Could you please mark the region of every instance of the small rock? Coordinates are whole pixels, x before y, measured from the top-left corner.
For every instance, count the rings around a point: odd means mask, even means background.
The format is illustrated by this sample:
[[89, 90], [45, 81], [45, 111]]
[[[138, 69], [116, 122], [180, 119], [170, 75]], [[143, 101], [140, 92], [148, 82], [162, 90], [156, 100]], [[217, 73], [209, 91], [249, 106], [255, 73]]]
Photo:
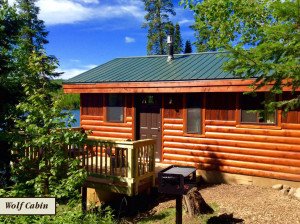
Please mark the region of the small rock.
[[288, 189], [288, 191], [291, 187], [287, 185], [283, 185], [283, 189]]
[[292, 197], [292, 195], [293, 197], [296, 192], [296, 188], [292, 188], [294, 187], [290, 188], [289, 193], [288, 191], [288, 196]]
[[294, 193], [294, 197], [300, 201], [300, 188], [297, 188], [296, 192]]
[[273, 185], [272, 188], [276, 190], [280, 190], [283, 189], [283, 185], [281, 184], [275, 184], [277, 185]]
[[281, 188], [280, 193], [284, 195], [288, 195], [289, 191], [289, 189], [282, 189]]

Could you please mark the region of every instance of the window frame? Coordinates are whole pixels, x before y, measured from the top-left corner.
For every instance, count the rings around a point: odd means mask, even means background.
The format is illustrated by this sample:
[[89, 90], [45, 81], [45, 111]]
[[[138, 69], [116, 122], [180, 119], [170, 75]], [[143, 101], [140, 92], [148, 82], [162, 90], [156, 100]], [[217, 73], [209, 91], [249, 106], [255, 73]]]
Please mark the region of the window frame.
[[189, 94], [194, 94], [192, 93], [185, 93], [183, 97], [183, 106], [184, 104], [183, 111], [183, 134], [184, 136], [195, 137], [205, 137], [205, 101], [206, 99], [205, 94], [197, 93], [193, 93], [195, 94], [199, 94], [199, 97], [201, 101], [199, 110], [200, 114], [200, 133], [189, 133], [187, 132], [188, 118], [187, 98]]
[[[239, 107], [240, 105], [239, 113], [239, 117], [238, 122], [239, 120], [239, 126], [243, 126], [247, 125], [260, 127], [271, 127], [276, 126], [276, 128], [279, 124], [280, 123], [279, 120], [281, 113], [281, 111], [277, 109], [274, 112], [274, 123], [260, 122], [243, 121], [242, 118], [242, 114], [244, 110], [243, 109], [242, 102], [243, 98], [241, 94], [239, 97]], [[260, 92], [257, 94], [262, 93], [266, 94], [269, 92]], [[264, 101], [265, 99], [261, 100]], [[247, 111], [246, 109], [245, 111]], [[276, 98], [275, 99], [276, 101]]]
[[[103, 105], [105, 105], [104, 110], [104, 121], [108, 123], [125, 123], [126, 113], [126, 97], [122, 94], [117, 94], [114, 93], [110, 94], [106, 94], [104, 97], [105, 104]], [[112, 95], [116, 95], [122, 97], [122, 110], [121, 110], [123, 115], [123, 119], [121, 120], [108, 120], [109, 104], [109, 96], [111, 96]]]

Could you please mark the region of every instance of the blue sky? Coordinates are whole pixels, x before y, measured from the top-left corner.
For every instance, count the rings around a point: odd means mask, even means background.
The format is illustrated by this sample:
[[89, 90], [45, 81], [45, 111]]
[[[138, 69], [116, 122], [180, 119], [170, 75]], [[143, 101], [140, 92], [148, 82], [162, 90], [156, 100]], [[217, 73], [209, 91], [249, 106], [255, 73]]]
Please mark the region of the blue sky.
[[[46, 47], [48, 54], [53, 54], [59, 59], [60, 63], [59, 71], [66, 72], [61, 76], [65, 79], [72, 77], [94, 67], [117, 57], [138, 56], [146, 55], [147, 30], [140, 27], [144, 20], [145, 11], [142, 1], [138, 0], [40, 0], [36, 3], [40, 8], [40, 18], [44, 20], [49, 34], [48, 39], [50, 42]], [[183, 41], [189, 40], [194, 41], [194, 32], [189, 27], [193, 22], [193, 13], [178, 4], [179, 0], [173, 0], [174, 8], [177, 14], [176, 16], [169, 18], [174, 22], [178, 22], [181, 26], [181, 30]]]

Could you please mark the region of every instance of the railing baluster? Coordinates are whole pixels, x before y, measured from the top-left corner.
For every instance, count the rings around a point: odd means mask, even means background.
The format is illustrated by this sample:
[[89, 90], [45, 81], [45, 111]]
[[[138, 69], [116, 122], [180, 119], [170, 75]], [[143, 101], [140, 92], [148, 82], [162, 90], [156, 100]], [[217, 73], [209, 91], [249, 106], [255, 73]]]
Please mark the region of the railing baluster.
[[105, 173], [107, 176], [107, 152], [108, 154], [107, 150], [108, 152], [108, 147], [106, 143], [105, 148]]
[[103, 160], [102, 156], [103, 158], [103, 145], [104, 144], [100, 143], [100, 174], [102, 174], [102, 161], [103, 163], [102, 159]]
[[99, 143], [96, 143], [96, 173], [98, 173], [98, 160], [99, 152], [98, 151], [99, 147]]

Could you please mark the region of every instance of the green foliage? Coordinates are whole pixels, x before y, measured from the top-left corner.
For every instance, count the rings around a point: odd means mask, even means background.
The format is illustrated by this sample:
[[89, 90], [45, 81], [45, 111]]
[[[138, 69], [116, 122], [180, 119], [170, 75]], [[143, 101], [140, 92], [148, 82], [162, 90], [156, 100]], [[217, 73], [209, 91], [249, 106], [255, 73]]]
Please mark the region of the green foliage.
[[174, 37], [174, 52], [175, 54], [179, 54], [182, 53], [183, 49], [182, 39], [180, 30], [180, 26], [177, 22], [175, 26]]
[[185, 44], [184, 54], [185, 52], [185, 54], [188, 53], [192, 53], [192, 48], [191, 43], [188, 39]]
[[61, 91], [59, 91], [60, 96], [62, 97], [61, 102], [61, 107], [66, 110], [75, 110], [80, 108], [80, 95], [78, 94], [65, 94]]
[[[230, 1], [224, 0], [210, 0], [200, 1], [181, 0], [186, 7], [190, 7], [195, 13], [195, 23], [194, 27], [198, 32], [197, 36], [198, 40], [197, 45], [199, 51], [206, 45], [211, 49], [225, 50], [230, 52], [229, 56], [232, 60], [226, 64], [226, 70], [233, 72], [237, 77], [246, 78], [255, 78], [252, 88], [255, 91], [268, 84], [272, 84], [270, 91], [274, 94], [281, 94], [284, 87], [290, 87], [293, 93], [300, 85], [300, 0], [291, 0], [287, 1], [275, 0], [263, 0], [259, 1], [237, 0]], [[295, 106], [294, 101], [289, 101], [274, 105], [279, 107], [284, 105], [288, 108]]]
[[[15, 183], [12, 189], [7, 193], [13, 196], [54, 196], [58, 198], [64, 198], [77, 197], [78, 193], [75, 190], [79, 188], [86, 177], [85, 171], [79, 168], [79, 161], [71, 157], [66, 149], [67, 144], [78, 148], [84, 141], [86, 136], [80, 132], [65, 128], [65, 120], [67, 120], [67, 127], [71, 127], [71, 123], [70, 114], [61, 112], [60, 102], [51, 96], [52, 83], [38, 75], [43, 71], [45, 56], [33, 52], [31, 57], [29, 58], [30, 62], [28, 69], [32, 75], [31, 79], [23, 80], [23, 86], [25, 93], [26, 99], [19, 104], [16, 108], [25, 116], [15, 118], [16, 130], [15, 137], [13, 140], [16, 153], [15, 155], [16, 159], [12, 171], [12, 179]], [[26, 156], [26, 151], [30, 148], [33, 154], [39, 156], [33, 159]], [[47, 69], [54, 69], [55, 65], [48, 64]]]
[[147, 39], [148, 37], [147, 47], [147, 54], [155, 54], [162, 55], [166, 54], [166, 39], [167, 37], [166, 32], [167, 28], [170, 23], [169, 19], [169, 15], [174, 15], [176, 14], [173, 8], [173, 4], [171, 0], [143, 0], [145, 7], [145, 11], [147, 12], [145, 16], [145, 21], [142, 27], [144, 28], [148, 28], [148, 32]]
[[77, 204], [73, 203], [74, 204], [69, 204], [65, 206], [58, 206], [57, 210], [57, 214], [52, 216], [0, 216], [0, 222], [4, 224], [18, 223], [19, 224], [35, 223], [38, 224], [71, 224], [111, 224], [116, 223], [113, 216], [112, 211], [109, 207], [103, 209], [100, 207], [95, 211], [91, 211], [84, 213], [81, 210], [80, 202], [78, 200]]
[[[6, 118], [5, 122], [10, 121], [10, 128], [4, 135], [10, 142], [14, 154], [12, 155], [11, 180], [13, 184], [11, 187], [1, 191], [2, 195], [15, 197], [34, 196], [53, 196], [59, 199], [77, 198], [80, 194], [77, 191], [86, 177], [85, 171], [79, 167], [79, 161], [69, 155], [70, 151], [67, 150], [67, 146], [70, 145], [77, 150], [87, 137], [79, 131], [70, 130], [71, 123], [73, 119], [69, 113], [62, 113], [61, 103], [59, 98], [56, 93], [59, 87], [52, 79], [58, 75], [55, 71], [59, 62], [55, 57], [47, 55], [44, 49], [44, 44], [48, 43], [47, 38], [47, 34], [43, 21], [38, 19], [38, 9], [35, 5], [36, 0], [18, 0], [16, 5], [11, 9], [5, 9], [9, 7], [6, 3], [2, 9], [0, 6], [0, 15], [4, 15], [4, 24], [9, 23], [15, 17], [20, 20], [20, 29], [16, 31], [16, 36], [6, 48], [9, 56], [14, 63], [13, 69], [10, 70], [7, 76], [7, 80], [15, 80], [18, 85], [21, 97], [14, 104], [10, 102], [10, 106], [15, 106], [14, 110], [11, 114], [1, 112]], [[3, 61], [6, 67], [12, 67], [8, 61]], [[7, 88], [7, 82], [2, 85]], [[65, 121], [67, 120], [67, 129]]]
[[7, 0], [0, 0], [0, 96], [0, 149], [0, 170], [1, 174], [0, 181], [0, 187], [9, 183], [10, 145], [8, 141], [11, 137], [10, 131], [13, 126], [13, 121], [11, 115], [16, 113], [15, 107], [22, 98], [22, 92], [20, 86], [20, 80], [13, 74], [18, 68], [12, 55], [13, 55], [17, 42], [21, 24], [19, 16], [15, 7], [9, 6]]
[[[172, 36], [173, 38], [173, 53], [178, 54], [180, 54], [182, 51], [182, 39], [180, 29], [180, 25], [177, 23], [174, 28], [174, 24], [172, 22], [168, 22], [170, 23], [167, 23], [165, 29], [167, 34]], [[168, 50], [168, 46], [166, 45], [164, 46], [166, 47], [165, 52], [169, 51]]]
[[80, 94], [64, 94], [62, 87], [62, 80], [58, 79], [51, 81], [53, 82], [60, 86], [60, 87], [54, 95], [57, 97], [61, 98], [60, 101], [61, 104], [60, 105], [62, 109], [67, 110], [75, 110], [80, 108]]

